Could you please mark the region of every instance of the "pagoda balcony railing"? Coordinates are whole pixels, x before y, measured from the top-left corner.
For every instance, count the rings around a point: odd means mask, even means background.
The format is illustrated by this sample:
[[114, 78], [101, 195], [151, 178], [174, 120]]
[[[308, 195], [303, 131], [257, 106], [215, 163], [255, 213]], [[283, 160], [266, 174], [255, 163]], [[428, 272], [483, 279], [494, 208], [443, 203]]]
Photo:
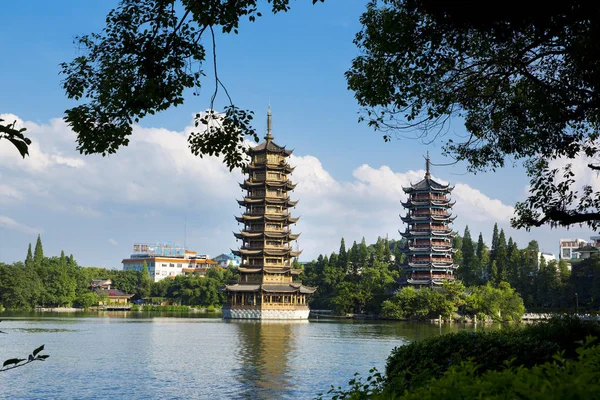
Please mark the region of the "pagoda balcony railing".
[[273, 215], [271, 214], [280, 215], [284, 215], [286, 216], [290, 214], [288, 210], [282, 211], [277, 211], [267, 210], [261, 209], [263, 210], [246, 210], [245, 214], [248, 215], [261, 215], [266, 214]]
[[410, 247], [419, 248], [440, 247], [451, 247], [451, 243], [442, 241], [437, 241], [433, 242], [429, 243], [422, 243], [414, 244], [410, 245]]
[[430, 240], [432, 241], [426, 240], [417, 240], [413, 242], [410, 245], [414, 247], [419, 247], [440, 246], [450, 246], [453, 244], [449, 241], [439, 240]]
[[440, 262], [453, 262], [453, 258], [435, 257], [413, 257], [410, 261], [410, 262], [415, 263], [421, 263]]
[[244, 248], [249, 249], [263, 249], [261, 248], [270, 249], [274, 248], [279, 249], [290, 249], [293, 247], [292, 246], [288, 244], [276, 245], [272, 244], [268, 244], [261, 242], [259, 243], [252, 243], [246, 244]]
[[422, 232], [425, 231], [437, 231], [450, 232], [451, 230], [452, 229], [444, 225], [429, 225], [431, 226], [426, 226], [420, 227], [422, 226], [416, 227], [414, 227], [410, 230]]
[[447, 201], [449, 200], [446, 196], [442, 195], [431, 194], [427, 195], [419, 194], [411, 197], [412, 202], [413, 201], [425, 201], [429, 200], [440, 201]]
[[288, 195], [285, 193], [271, 193], [267, 192], [266, 195], [266, 197], [273, 198], [285, 199], [289, 199], [289, 195]]
[[429, 209], [427, 210], [416, 210], [410, 213], [410, 216], [416, 216], [414, 217], [421, 216], [427, 216], [431, 215], [436, 216], [449, 216], [451, 215], [447, 212], [443, 210], [433, 209]]
[[433, 275], [425, 274], [414, 274], [410, 277], [413, 279], [428, 279], [426, 278], [433, 279], [444, 279], [453, 280], [454, 276], [450, 274], [431, 274]]

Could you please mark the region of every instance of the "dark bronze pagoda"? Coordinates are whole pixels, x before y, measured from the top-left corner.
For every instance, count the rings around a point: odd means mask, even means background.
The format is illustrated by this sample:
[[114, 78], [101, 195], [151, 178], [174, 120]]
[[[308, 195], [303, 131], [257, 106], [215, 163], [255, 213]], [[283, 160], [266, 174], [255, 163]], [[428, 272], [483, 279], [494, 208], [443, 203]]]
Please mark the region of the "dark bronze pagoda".
[[426, 171], [425, 178], [416, 184], [403, 188], [404, 192], [408, 194], [408, 202], [402, 202], [403, 207], [407, 210], [407, 214], [400, 217], [407, 226], [405, 232], [399, 232], [407, 241], [404, 251], [407, 256], [405, 265], [406, 275], [405, 284], [421, 286], [426, 285], [431, 286], [440, 285], [447, 280], [454, 280], [454, 271], [458, 268], [453, 259], [453, 240], [457, 233], [451, 230], [450, 224], [456, 217], [452, 216], [450, 210], [454, 204], [449, 197], [453, 187], [441, 184], [431, 178], [429, 154], [426, 158]]

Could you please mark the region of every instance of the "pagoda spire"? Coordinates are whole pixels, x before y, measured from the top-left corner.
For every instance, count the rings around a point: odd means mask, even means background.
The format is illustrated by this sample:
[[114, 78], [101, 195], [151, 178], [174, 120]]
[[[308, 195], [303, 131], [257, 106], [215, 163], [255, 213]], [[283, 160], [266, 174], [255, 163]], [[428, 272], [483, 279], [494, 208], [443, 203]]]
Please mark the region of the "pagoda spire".
[[430, 168], [430, 160], [429, 153], [427, 150], [426, 161], [426, 171], [425, 178], [427, 179], [431, 179]]
[[267, 133], [264, 140], [271, 141], [273, 140], [273, 137], [271, 133], [272, 125], [272, 115], [270, 107], [270, 103], [268, 107], [267, 118]]

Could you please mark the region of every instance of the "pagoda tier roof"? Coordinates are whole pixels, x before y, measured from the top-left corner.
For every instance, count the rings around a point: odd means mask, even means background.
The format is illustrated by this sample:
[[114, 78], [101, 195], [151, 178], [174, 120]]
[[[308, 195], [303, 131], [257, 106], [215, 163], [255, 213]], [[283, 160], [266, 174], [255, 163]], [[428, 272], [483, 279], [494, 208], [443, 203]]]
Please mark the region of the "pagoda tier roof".
[[401, 201], [402, 206], [407, 209], [411, 209], [417, 206], [435, 206], [447, 208], [452, 208], [456, 203], [449, 200], [442, 201], [436, 200], [413, 200], [409, 199], [406, 203]]
[[232, 254], [239, 256], [263, 256], [261, 255], [270, 256], [289, 256], [296, 257], [300, 255], [302, 251], [294, 251], [290, 248], [284, 249], [271, 249], [267, 248], [261, 249], [252, 249], [242, 248], [238, 250], [232, 250]]
[[262, 197], [246, 197], [242, 200], [237, 200], [238, 204], [242, 206], [255, 205], [259, 204], [276, 205], [283, 205], [289, 207], [295, 207], [299, 200], [293, 201], [288, 197], [284, 198]]
[[442, 285], [444, 280], [450, 280], [452, 279], [441, 278], [435, 279], [437, 278], [419, 279], [414, 279], [410, 278], [406, 280], [406, 282], [412, 285], [425, 285], [429, 284], [438, 285]]
[[266, 152], [269, 153], [283, 153], [287, 156], [290, 156], [293, 152], [293, 150], [287, 150], [284, 146], [280, 146], [271, 140], [269, 139], [264, 142], [256, 146], [249, 149], [250, 154]]
[[242, 284], [226, 285], [225, 288], [227, 291], [238, 292], [258, 292], [260, 291], [268, 293], [294, 293], [311, 294], [315, 292], [316, 288], [305, 286], [300, 283], [291, 283], [289, 284], [270, 284], [256, 285]]
[[458, 249], [453, 249], [450, 245], [446, 248], [442, 247], [435, 247], [431, 246], [423, 247], [413, 247], [409, 246], [408, 248], [403, 248], [399, 250], [403, 253], [428, 253], [432, 252], [445, 253], [456, 253]]
[[456, 218], [456, 216], [449, 216], [451, 215], [445, 216], [433, 215], [413, 216], [407, 215], [405, 216], [400, 216], [401, 220], [406, 223], [417, 222], [437, 221], [444, 222], [453, 222]]
[[425, 263], [413, 263], [409, 262], [408, 265], [409, 268], [433, 269], [455, 269], [459, 267], [452, 262], [446, 264], [429, 262]]
[[456, 216], [452, 216], [448, 215], [448, 216], [435, 215], [431, 215], [431, 219], [434, 221], [442, 221], [453, 222], [456, 218]]
[[454, 249], [450, 248], [446, 248], [422, 247], [409, 247], [409, 252], [413, 253], [414, 254], [419, 254], [423, 253], [428, 254], [439, 254], [437, 253], [444, 255], [451, 252]]
[[226, 290], [230, 291], [239, 292], [254, 292], [259, 290], [260, 289], [260, 285], [250, 285], [246, 284], [244, 285], [237, 284], [233, 284], [235, 285], [227, 285], [225, 286]]
[[412, 231], [407, 231], [403, 232], [399, 231], [400, 235], [406, 238], [418, 238], [441, 237], [439, 238], [446, 237], [455, 237], [457, 233], [453, 231], [444, 232], [440, 231], [414, 231], [410, 230]]
[[272, 268], [266, 267], [262, 269], [264, 272], [272, 274], [284, 274], [289, 272], [293, 275], [298, 275], [303, 272], [302, 271], [301, 269], [295, 269], [290, 267], [278, 268]]
[[262, 271], [262, 268], [253, 268], [241, 267], [237, 267], [238, 271], [244, 273], [258, 273]]
[[248, 169], [252, 171], [268, 170], [279, 171], [284, 171], [289, 174], [293, 172], [295, 168], [291, 166], [284, 161], [283, 162], [273, 163], [260, 164], [256, 164], [252, 163], [248, 165]]
[[441, 184], [430, 178], [426, 178], [415, 184], [411, 184], [410, 187], [403, 187], [404, 193], [423, 192], [432, 192], [430, 191], [439, 192], [444, 192], [448, 193], [452, 191], [454, 187], [452, 187], [449, 185], [445, 185]]
[[292, 283], [285, 285], [262, 285], [263, 292], [274, 293], [294, 293], [311, 294], [315, 292], [316, 288], [305, 286], [299, 283]]
[[299, 217], [293, 217], [289, 215], [266, 214], [262, 215], [253, 215], [243, 214], [239, 217], [235, 217], [237, 221], [241, 223], [252, 222], [268, 221], [275, 222], [285, 222], [289, 224], [296, 223], [299, 219]]
[[238, 185], [243, 189], [258, 188], [262, 187], [275, 188], [283, 188], [286, 190], [293, 190], [298, 184], [294, 184], [288, 180], [282, 181], [271, 181], [273, 180], [259, 181], [255, 182], [255, 181], [246, 180]]
[[242, 231], [238, 233], [234, 232], [234, 236], [238, 239], [262, 238], [264, 237], [274, 239], [283, 239], [296, 240], [300, 235], [300, 233], [294, 234], [290, 232], [275, 232], [271, 231], [261, 232], [254, 232]]

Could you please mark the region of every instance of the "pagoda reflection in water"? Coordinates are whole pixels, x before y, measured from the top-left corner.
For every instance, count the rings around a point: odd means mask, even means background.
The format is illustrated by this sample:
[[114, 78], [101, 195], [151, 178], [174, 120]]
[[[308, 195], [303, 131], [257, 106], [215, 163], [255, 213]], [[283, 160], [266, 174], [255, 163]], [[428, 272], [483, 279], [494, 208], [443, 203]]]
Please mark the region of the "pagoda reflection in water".
[[290, 397], [296, 389], [294, 384], [298, 377], [294, 377], [290, 372], [292, 368], [289, 362], [297, 356], [296, 350], [296, 335], [300, 334], [301, 325], [310, 323], [306, 320], [288, 321], [281, 320], [253, 321], [238, 320], [230, 322], [238, 328], [239, 348], [238, 356], [241, 370], [237, 371], [236, 378], [243, 392], [243, 398], [254, 399], [277, 399]]

